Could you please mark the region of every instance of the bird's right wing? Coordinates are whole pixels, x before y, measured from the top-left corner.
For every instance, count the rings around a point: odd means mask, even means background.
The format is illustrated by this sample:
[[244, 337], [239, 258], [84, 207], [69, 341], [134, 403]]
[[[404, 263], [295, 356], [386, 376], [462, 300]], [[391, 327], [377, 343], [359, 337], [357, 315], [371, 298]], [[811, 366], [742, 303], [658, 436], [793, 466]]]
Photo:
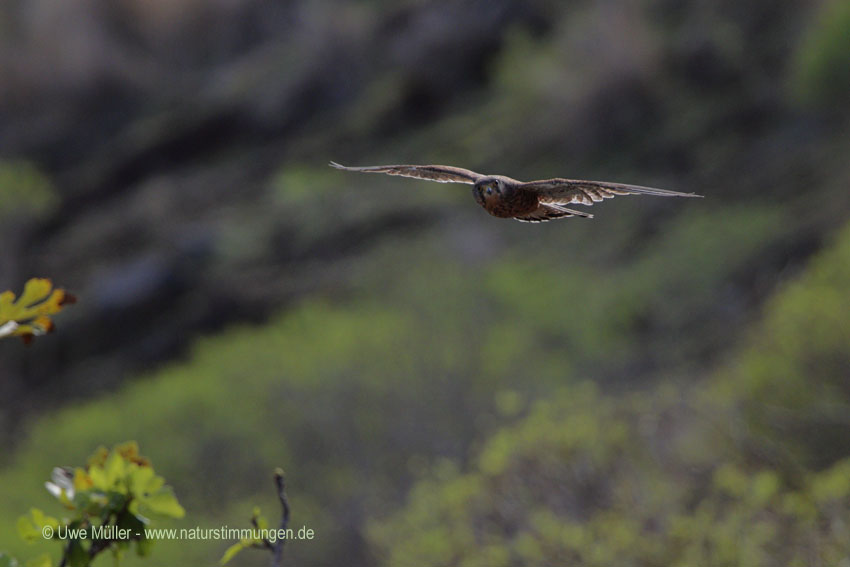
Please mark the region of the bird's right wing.
[[473, 171], [457, 167], [440, 165], [390, 165], [359, 167], [347, 167], [331, 161], [329, 165], [335, 168], [348, 171], [371, 173], [379, 173], [427, 180], [445, 183], [458, 183], [473, 184], [484, 176]]

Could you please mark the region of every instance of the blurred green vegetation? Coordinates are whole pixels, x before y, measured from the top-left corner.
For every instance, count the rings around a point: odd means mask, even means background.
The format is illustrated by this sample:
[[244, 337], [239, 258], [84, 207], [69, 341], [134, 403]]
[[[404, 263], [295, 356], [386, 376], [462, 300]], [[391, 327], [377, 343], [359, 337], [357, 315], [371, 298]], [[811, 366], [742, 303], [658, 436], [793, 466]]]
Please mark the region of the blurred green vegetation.
[[35, 165], [26, 161], [8, 161], [0, 161], [0, 218], [8, 222], [15, 216], [33, 217], [50, 212], [58, 205], [58, 197], [55, 193], [50, 179]]
[[850, 465], [848, 387], [850, 328], [848, 324], [850, 276], [850, 224], [804, 274], [767, 303], [766, 314], [731, 367], [697, 387], [661, 386], [641, 394], [601, 395], [593, 384], [574, 384], [535, 404], [528, 417], [493, 434], [469, 465], [443, 461], [413, 487], [405, 509], [371, 525], [370, 534], [386, 565], [494, 566], [503, 565], [776, 565], [838, 565], [850, 560]]
[[706, 469], [695, 469], [670, 443], [689, 443], [671, 428], [686, 418], [674, 407], [682, 402], [668, 395], [604, 397], [585, 384], [565, 390], [547, 401], [538, 403], [524, 421], [499, 431], [487, 442], [466, 474], [447, 464], [437, 465], [429, 478], [416, 484], [405, 509], [372, 526], [371, 539], [384, 555], [383, 565], [490, 567], [517, 565], [584, 565], [701, 566], [838, 565], [847, 560], [850, 511], [850, 458], [820, 472], [810, 474], [798, 485], [785, 484], [771, 469], [748, 470], [718, 458]]
[[[70, 458], [68, 448], [111, 443], [132, 434], [149, 452], [174, 487], [192, 522], [232, 522], [247, 516], [241, 502], [255, 501], [268, 471], [280, 463], [288, 472], [292, 503], [300, 521], [317, 531], [317, 541], [286, 549], [296, 563], [330, 564], [363, 546], [358, 535], [367, 517], [402, 499], [407, 484], [423, 463], [436, 454], [460, 458], [480, 432], [491, 428], [499, 417], [494, 395], [514, 385], [514, 372], [531, 356], [546, 360], [553, 355], [526, 341], [521, 351], [500, 353], [499, 365], [486, 358], [505, 328], [516, 336], [533, 335], [533, 329], [509, 323], [523, 304], [509, 303], [492, 313], [476, 316], [476, 306], [462, 306], [476, 286], [473, 277], [445, 278], [442, 289], [426, 291], [412, 276], [398, 284], [416, 286], [419, 295], [404, 309], [371, 297], [344, 307], [321, 301], [309, 302], [262, 328], [243, 328], [200, 343], [193, 353], [191, 364], [175, 365], [112, 396], [40, 421], [16, 456], [15, 464], [0, 475], [0, 485], [16, 489], [1, 491], [0, 510], [26, 509], [44, 500], [41, 484], [30, 482], [34, 475]], [[208, 561], [223, 552], [210, 542], [164, 542], [159, 557], [166, 557], [180, 545]], [[543, 381], [564, 378], [560, 365], [552, 362], [550, 372], [523, 386], [525, 393], [539, 390]], [[0, 546], [22, 555], [19, 545], [0, 528]], [[433, 292], [446, 301], [433, 305]], [[434, 327], [447, 329], [445, 333], [432, 334]]]
[[798, 48], [793, 63], [793, 91], [800, 100], [809, 105], [846, 111], [850, 102], [850, 32], [850, 3], [832, 0], [822, 3], [815, 18]]
[[732, 400], [747, 425], [744, 443], [751, 447], [760, 447], [761, 457], [804, 470], [822, 468], [850, 454], [850, 380], [850, 293], [850, 225], [838, 234], [833, 246], [813, 260], [803, 277], [789, 284], [765, 306], [765, 319], [750, 335], [750, 347], [740, 358], [720, 375], [710, 391], [719, 400]]
[[[290, 494], [297, 521], [315, 529], [318, 538], [286, 547], [293, 563], [329, 564], [354, 554], [372, 555], [363, 537], [370, 524], [373, 544], [393, 564], [470, 565], [565, 560], [600, 566], [617, 557], [630, 564], [798, 564], [809, 553], [823, 553], [825, 563], [842, 553], [850, 494], [841, 480], [847, 446], [833, 443], [833, 459], [821, 469], [801, 458], [802, 476], [750, 459], [736, 429], [747, 418], [765, 435], [786, 438], [803, 454], [825, 455], [806, 428], [797, 432], [771, 420], [787, 397], [814, 420], [841, 402], [848, 334], [843, 306], [849, 281], [850, 227], [800, 278], [777, 295], [734, 366], [734, 378], [721, 371], [704, 389], [661, 385], [642, 394], [605, 395], [578, 380], [579, 352], [602, 365], [607, 356], [624, 357], [608, 335], [623, 315], [621, 281], [639, 282], [627, 296], [638, 312], [650, 311], [655, 294], [697, 285], [684, 257], [676, 270], [659, 270], [652, 259], [628, 269], [653, 275], [650, 284], [631, 273], [590, 291], [582, 286], [593, 275], [516, 259], [485, 266], [437, 263], [400, 268], [389, 246], [362, 269], [373, 278], [343, 304], [317, 298], [260, 327], [245, 327], [199, 342], [189, 362], [174, 365], [117, 393], [39, 421], [0, 478], [0, 508], [5, 522], [50, 498], [35, 479], [70, 458], [69, 448], [114, 443], [132, 434], [151, 454], [187, 509], [187, 523], [213, 526], [249, 516], [254, 502], [272, 509], [267, 493], [267, 471], [280, 464], [288, 471]], [[228, 542], [163, 542], [157, 554], [165, 563], [215, 561]], [[0, 547], [25, 556], [9, 525], [0, 531]], [[729, 224], [758, 226], [759, 213], [742, 216]], [[410, 485], [420, 479], [406, 511], [398, 512]], [[818, 365], [817, 388], [810, 383], [810, 365]], [[698, 259], [717, 266], [709, 247]], [[424, 269], [444, 273], [438, 280], [423, 278]], [[729, 230], [729, 239], [744, 240], [740, 232]], [[715, 276], [705, 267], [703, 286]], [[775, 413], [755, 412], [762, 402]], [[682, 222], [682, 232], [699, 223]], [[808, 396], [787, 395], [798, 389]]]

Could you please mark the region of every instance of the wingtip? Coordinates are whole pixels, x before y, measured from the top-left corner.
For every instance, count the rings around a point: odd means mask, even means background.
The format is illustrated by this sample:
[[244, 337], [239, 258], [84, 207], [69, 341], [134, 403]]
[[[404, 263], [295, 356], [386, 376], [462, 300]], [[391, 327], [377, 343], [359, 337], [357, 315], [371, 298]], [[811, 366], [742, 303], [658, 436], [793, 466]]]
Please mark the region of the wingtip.
[[329, 166], [339, 169], [345, 169], [345, 167], [338, 163], [333, 161], [329, 161]]
[[695, 198], [703, 198], [705, 196], [694, 193], [689, 193], [677, 192], [673, 192], [657, 193], [648, 193], [655, 196], [670, 197], [674, 197]]

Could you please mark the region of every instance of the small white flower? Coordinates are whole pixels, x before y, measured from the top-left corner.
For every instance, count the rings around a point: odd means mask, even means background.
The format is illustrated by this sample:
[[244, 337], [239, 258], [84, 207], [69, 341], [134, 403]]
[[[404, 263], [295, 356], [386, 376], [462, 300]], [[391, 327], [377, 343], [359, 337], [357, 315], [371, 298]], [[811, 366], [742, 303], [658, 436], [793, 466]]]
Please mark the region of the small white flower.
[[1, 325], [0, 326], [0, 338], [7, 336], [12, 334], [18, 326], [18, 322], [11, 320]]
[[68, 500], [73, 499], [74, 495], [73, 478], [73, 472], [70, 468], [60, 467], [55, 467], [52, 472], [52, 481], [45, 482], [46, 489], [56, 498], [61, 498], [63, 490]]

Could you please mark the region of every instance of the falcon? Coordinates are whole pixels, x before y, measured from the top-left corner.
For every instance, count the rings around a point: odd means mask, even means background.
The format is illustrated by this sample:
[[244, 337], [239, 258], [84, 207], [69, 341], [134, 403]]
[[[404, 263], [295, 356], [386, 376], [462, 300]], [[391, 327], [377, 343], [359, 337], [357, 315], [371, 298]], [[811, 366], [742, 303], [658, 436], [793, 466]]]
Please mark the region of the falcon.
[[620, 195], [649, 195], [667, 197], [702, 197], [693, 193], [684, 193], [641, 186], [607, 182], [557, 178], [524, 182], [500, 175], [485, 175], [463, 168], [441, 165], [388, 165], [357, 167], [347, 167], [331, 161], [330, 166], [341, 170], [368, 173], [377, 173], [428, 180], [443, 183], [460, 183], [473, 185], [472, 193], [477, 203], [493, 216], [501, 218], [511, 218], [525, 222], [545, 222], [553, 219], [577, 216], [592, 219], [592, 214], [565, 207], [572, 204], [589, 205]]

